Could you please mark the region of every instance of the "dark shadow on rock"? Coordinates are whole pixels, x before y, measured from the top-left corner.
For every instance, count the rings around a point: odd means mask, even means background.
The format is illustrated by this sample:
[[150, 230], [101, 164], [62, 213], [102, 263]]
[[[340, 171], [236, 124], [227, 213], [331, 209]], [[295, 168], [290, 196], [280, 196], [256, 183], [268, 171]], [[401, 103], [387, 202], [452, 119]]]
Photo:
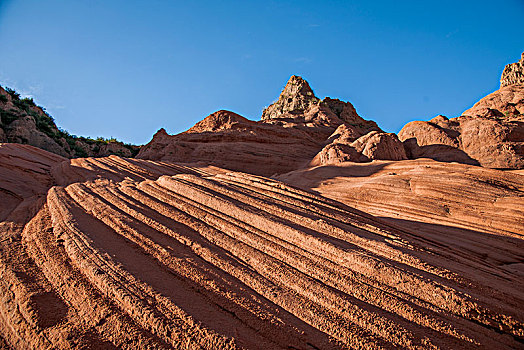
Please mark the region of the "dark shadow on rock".
[[409, 159], [427, 158], [442, 162], [454, 162], [471, 165], [480, 166], [480, 163], [476, 160], [472, 158], [466, 153], [458, 148], [442, 144], [435, 144], [423, 146], [418, 146], [416, 138], [410, 138], [403, 142], [406, 153]]
[[[463, 253], [465, 250], [469, 250], [476, 256], [490, 262], [489, 252], [499, 250], [504, 251], [505, 258], [509, 259], [511, 255], [518, 261], [524, 261], [524, 239], [471, 229], [467, 228], [402, 219], [387, 217], [378, 217], [381, 221], [385, 222], [393, 227], [405, 232], [412, 236], [419, 237], [428, 244], [432, 244], [436, 247], [453, 250]], [[485, 249], [487, 253], [481, 253], [480, 249]]]

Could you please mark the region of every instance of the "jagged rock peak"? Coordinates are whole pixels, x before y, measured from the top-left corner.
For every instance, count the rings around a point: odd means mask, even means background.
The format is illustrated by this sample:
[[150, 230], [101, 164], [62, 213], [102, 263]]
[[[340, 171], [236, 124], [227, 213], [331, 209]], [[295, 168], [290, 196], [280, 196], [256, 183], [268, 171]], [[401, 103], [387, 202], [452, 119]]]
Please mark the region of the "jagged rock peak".
[[299, 76], [293, 75], [287, 83], [278, 100], [264, 110], [262, 116], [262, 120], [277, 118], [284, 114], [288, 113], [295, 114], [302, 113], [307, 110], [313, 105], [317, 105], [320, 101], [315, 95], [308, 82]]
[[519, 84], [524, 84], [524, 53], [523, 51], [520, 61], [510, 64], [506, 65], [503, 71], [501, 78], [500, 84], [500, 88], [510, 85]]

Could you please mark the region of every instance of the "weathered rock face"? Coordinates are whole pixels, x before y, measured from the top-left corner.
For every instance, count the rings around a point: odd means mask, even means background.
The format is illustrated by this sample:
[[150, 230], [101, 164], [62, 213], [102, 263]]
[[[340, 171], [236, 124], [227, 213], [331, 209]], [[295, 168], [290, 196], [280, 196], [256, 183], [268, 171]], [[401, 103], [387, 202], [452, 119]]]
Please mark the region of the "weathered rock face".
[[328, 97], [322, 100], [316, 97], [308, 82], [301, 77], [293, 75], [287, 83], [278, 100], [264, 110], [261, 119], [266, 122], [271, 123], [277, 120], [277, 122], [284, 122], [291, 119], [295, 123], [300, 122], [299, 120], [303, 117], [305, 122], [313, 122], [322, 125], [337, 126], [343, 123], [348, 124], [355, 129], [362, 135], [373, 130], [380, 130], [375, 122], [366, 120], [360, 117], [354, 107], [351, 103]]
[[409, 158], [430, 158], [436, 160], [449, 162], [453, 161], [468, 164], [479, 165], [490, 168], [519, 169], [524, 167], [524, 121], [513, 121], [496, 117], [479, 117], [462, 116], [448, 120], [433, 120], [429, 122], [422, 122], [418, 121], [409, 123], [398, 133], [399, 139], [403, 141]]
[[[299, 171], [284, 178], [327, 196], [294, 187], [274, 179], [206, 167], [193, 167], [117, 157], [66, 159], [27, 145], [1, 144], [0, 149], [0, 316], [0, 349], [158, 349], [194, 347], [205, 349], [372, 349], [383, 348], [519, 349], [524, 320], [522, 281], [522, 238], [524, 177], [495, 170], [425, 160], [327, 166]], [[328, 197], [333, 197], [383, 217], [374, 217]]]
[[41, 107], [35, 105], [32, 99], [23, 99], [14, 91], [9, 92], [0, 86], [0, 142], [4, 142], [28, 144], [68, 158], [83, 157], [87, 156], [98, 157], [107, 156], [112, 154], [127, 157], [131, 157], [137, 154], [139, 147], [112, 140], [95, 140], [87, 138], [73, 136], [59, 130], [54, 121]]
[[302, 114], [313, 106], [318, 104], [321, 101], [314, 95], [313, 91], [307, 82], [301, 77], [293, 75], [287, 83], [278, 100], [263, 111], [262, 120], [277, 118], [287, 113], [296, 114]]
[[373, 131], [356, 140], [352, 144], [368, 161], [373, 160], [405, 160], [407, 159], [403, 145], [394, 133], [386, 133]]
[[33, 117], [29, 115], [25, 115], [6, 126], [5, 130], [7, 135], [7, 139], [11, 142], [31, 145], [65, 157], [69, 155], [67, 151], [54, 140], [47, 135], [37, 129], [35, 121]]
[[524, 120], [524, 85], [511, 85], [502, 88], [490, 94], [479, 101], [471, 108], [463, 112], [463, 115], [470, 116], [491, 117], [502, 118], [506, 120]]
[[[292, 76], [277, 101], [265, 110], [259, 122], [251, 121], [237, 114], [227, 111], [218, 111], [209, 116], [184, 133], [172, 136], [161, 130], [155, 135], [150, 143], [142, 148], [137, 158], [172, 161], [188, 163], [203, 162], [233, 170], [248, 172], [265, 176], [291, 171], [307, 165], [320, 150], [336, 136], [336, 130], [344, 134], [344, 139], [351, 137], [352, 141], [372, 131], [383, 132], [374, 122], [365, 120], [359, 116], [351, 103], [329, 98], [321, 100], [316, 97], [308, 83], [300, 77]], [[370, 141], [371, 145], [376, 142], [375, 148], [363, 146], [358, 148], [358, 156], [351, 157], [357, 161], [368, 161], [376, 158], [376, 154], [387, 154], [383, 148], [386, 144], [381, 136]], [[338, 147], [346, 148], [340, 141]], [[365, 150], [370, 157], [361, 154]]]
[[507, 64], [502, 73], [500, 87], [503, 88], [503, 87], [515, 84], [524, 84], [524, 53], [522, 53], [520, 61], [511, 64]]
[[405, 160], [407, 157], [402, 143], [395, 134], [375, 131], [371, 131], [355, 140], [354, 138], [355, 132], [345, 125], [341, 125], [329, 139], [333, 141], [325, 146], [315, 157], [309, 165], [313, 166], [346, 162], [368, 162], [374, 160]]
[[277, 173], [281, 173], [302, 167], [315, 155], [322, 146], [308, 131], [306, 126], [288, 125], [284, 126], [252, 121], [230, 111], [218, 111], [207, 117], [186, 132], [174, 136], [169, 135], [162, 129], [154, 135], [152, 141], [143, 147], [136, 158], [144, 159], [196, 163], [201, 162], [229, 169], [269, 176]]
[[403, 141], [409, 158], [430, 158], [436, 160], [448, 162], [456, 162], [493, 168], [512, 169], [524, 169], [524, 87], [522, 79], [522, 60], [517, 63], [506, 66], [501, 81], [501, 89], [494, 92], [483, 98], [459, 117], [450, 119], [439, 115], [428, 122], [418, 121], [410, 122], [398, 133], [399, 139]]
[[319, 102], [319, 105], [330, 110], [342, 120], [342, 121], [351, 125], [369, 125], [376, 126], [375, 122], [363, 120], [358, 114], [355, 109], [353, 105], [349, 102], [342, 101], [338, 99], [334, 99], [327, 97], [325, 99]]

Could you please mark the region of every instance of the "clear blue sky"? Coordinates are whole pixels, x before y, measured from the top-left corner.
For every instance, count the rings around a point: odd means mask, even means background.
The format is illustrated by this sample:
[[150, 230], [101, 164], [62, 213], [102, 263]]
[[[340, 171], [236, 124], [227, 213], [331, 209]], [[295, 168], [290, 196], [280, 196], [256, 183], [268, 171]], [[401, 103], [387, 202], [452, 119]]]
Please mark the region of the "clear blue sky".
[[61, 127], [76, 135], [114, 137], [125, 141], [139, 144], [148, 142], [155, 131], [164, 126], [169, 133], [180, 133], [217, 109], [230, 109], [250, 119], [258, 120], [264, 107], [276, 99], [291, 74], [301, 75], [309, 81], [318, 97], [328, 96], [351, 101], [364, 118], [375, 120], [385, 131], [398, 132], [405, 123], [412, 120], [426, 120], [438, 114], [456, 116], [482, 97], [498, 88], [500, 74], [505, 64], [517, 61], [524, 50], [524, 0], [467, 1], [227, 1], [0, 0], [0, 85], [14, 88], [46, 108]]

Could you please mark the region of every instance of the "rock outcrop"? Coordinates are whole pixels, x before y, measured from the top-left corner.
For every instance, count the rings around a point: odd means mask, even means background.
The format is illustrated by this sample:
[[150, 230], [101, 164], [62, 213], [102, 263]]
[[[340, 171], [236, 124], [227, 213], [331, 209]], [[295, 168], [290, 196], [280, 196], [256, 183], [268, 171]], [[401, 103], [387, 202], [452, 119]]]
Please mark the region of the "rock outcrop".
[[0, 88], [0, 142], [18, 143], [31, 145], [59, 155], [70, 158], [91, 156], [98, 157], [107, 156], [112, 154], [127, 157], [133, 157], [138, 153], [139, 147], [112, 140], [93, 139], [82, 137], [77, 137], [58, 129], [52, 117], [40, 107], [35, 105], [32, 99], [22, 99], [14, 90]]
[[278, 100], [264, 110], [262, 114], [262, 120], [278, 118], [283, 115], [290, 114], [303, 114], [313, 106], [317, 105], [320, 101], [314, 94], [308, 82], [299, 76], [293, 75], [287, 83]]
[[[384, 149], [394, 144], [391, 134], [384, 134], [375, 122], [365, 120], [359, 116], [351, 103], [329, 98], [322, 100], [315, 96], [309, 84], [301, 77], [291, 76], [277, 102], [264, 110], [261, 121], [255, 122], [229, 111], [220, 111], [213, 113], [184, 133], [171, 136], [161, 129], [147, 145], [143, 147], [137, 157], [143, 159], [171, 161], [190, 163], [203, 162], [233, 170], [268, 176], [286, 172], [308, 165], [319, 151], [332, 142], [337, 132], [343, 132], [346, 139], [350, 136], [352, 142], [365, 135], [371, 136], [353, 148], [356, 153], [351, 157], [351, 161], [369, 161], [373, 159], [404, 159], [406, 156], [391, 156], [398, 153], [398, 147], [389, 151]], [[332, 149], [341, 148], [346, 149], [341, 140]], [[380, 134], [368, 134], [373, 132]]]
[[436, 160], [448, 162], [456, 162], [493, 168], [510, 169], [524, 169], [524, 85], [520, 78], [522, 71], [522, 58], [520, 62], [507, 66], [502, 76], [500, 89], [483, 98], [459, 117], [450, 119], [439, 115], [428, 122], [420, 121], [409, 122], [398, 134], [399, 139], [403, 141], [409, 158], [430, 158]]
[[279, 121], [293, 119], [295, 122], [303, 116], [307, 121], [326, 122], [331, 126], [345, 123], [358, 130], [361, 135], [373, 130], [380, 130], [375, 122], [366, 120], [359, 116], [355, 108], [351, 103], [327, 97], [322, 100], [316, 97], [308, 82], [299, 76], [293, 75], [289, 80], [277, 101], [272, 104], [263, 111], [261, 120], [270, 123], [275, 120]]
[[372, 131], [364, 135], [357, 138], [353, 129], [347, 127], [344, 123], [336, 130], [330, 138], [330, 142], [317, 154], [310, 164], [312, 166], [345, 162], [368, 162], [374, 160], [403, 160], [407, 159], [404, 147], [402, 143], [395, 134], [376, 131]]
[[53, 139], [38, 129], [34, 117], [30, 115], [24, 115], [5, 126], [6, 138], [9, 142], [27, 144], [59, 155], [64, 157], [68, 157], [69, 153], [64, 147], [60, 145]]
[[457, 162], [493, 168], [510, 169], [519, 169], [524, 167], [524, 123], [520, 121], [513, 121], [495, 117], [480, 117], [462, 116], [457, 118], [434, 120], [427, 122], [418, 121], [409, 123], [399, 132], [398, 136], [404, 143], [409, 158], [428, 158], [448, 162]]
[[[470, 349], [476, 347], [492, 349], [519, 349], [524, 325], [522, 278], [522, 233], [511, 231], [522, 227], [522, 193], [524, 177], [490, 169], [424, 160], [324, 166], [289, 174], [286, 179], [306, 183], [326, 196], [270, 178], [214, 169], [115, 157], [66, 159], [27, 145], [1, 144], [0, 149], [0, 176], [3, 180], [0, 201], [0, 347], [8, 349], [155, 349], [188, 348], [215, 349], [355, 349], [400, 348]], [[379, 218], [329, 198], [337, 195], [341, 200], [388, 217]], [[489, 229], [485, 232], [447, 226], [456, 222], [475, 230]], [[220, 120], [243, 120], [222, 114]]]
[[471, 108], [463, 112], [463, 115], [469, 116], [488, 117], [493, 117], [506, 120], [524, 120], [524, 84], [517, 84], [504, 87], [488, 95], [480, 100]]
[[503, 71], [501, 78], [500, 87], [503, 88], [503, 87], [515, 84], [524, 84], [524, 53], [523, 51], [520, 61], [510, 64], [506, 65]]
[[323, 146], [307, 131], [315, 127], [302, 127], [295, 125], [286, 127], [249, 120], [233, 112], [221, 110], [212, 114], [187, 131], [177, 135], [169, 135], [162, 129], [158, 131], [147, 145], [143, 146], [137, 158], [144, 159], [193, 163], [203, 162], [228, 169], [269, 176], [278, 173], [287, 172], [304, 166], [318, 151]]

